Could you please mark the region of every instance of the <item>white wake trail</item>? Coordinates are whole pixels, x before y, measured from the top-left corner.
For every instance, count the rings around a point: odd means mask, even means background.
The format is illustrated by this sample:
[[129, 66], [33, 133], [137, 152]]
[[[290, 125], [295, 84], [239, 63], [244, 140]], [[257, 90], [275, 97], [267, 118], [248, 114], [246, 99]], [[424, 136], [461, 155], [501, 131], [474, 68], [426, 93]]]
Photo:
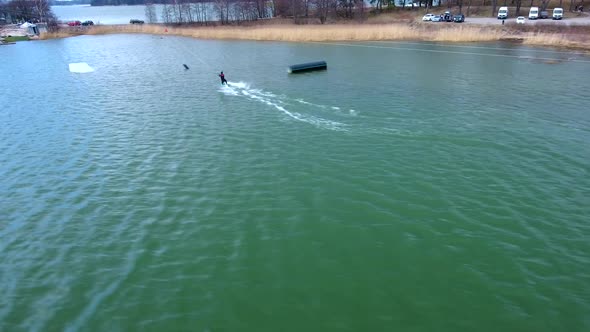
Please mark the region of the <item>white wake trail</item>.
[[284, 103], [274, 94], [260, 89], [252, 89], [249, 84], [245, 82], [228, 82], [228, 85], [222, 86], [219, 91], [227, 95], [234, 96], [244, 96], [248, 98], [273, 107], [289, 117], [295, 120], [311, 124], [319, 128], [340, 131], [346, 131], [346, 125], [340, 122], [330, 120], [311, 115], [307, 115], [292, 111], [290, 111], [283, 106]]

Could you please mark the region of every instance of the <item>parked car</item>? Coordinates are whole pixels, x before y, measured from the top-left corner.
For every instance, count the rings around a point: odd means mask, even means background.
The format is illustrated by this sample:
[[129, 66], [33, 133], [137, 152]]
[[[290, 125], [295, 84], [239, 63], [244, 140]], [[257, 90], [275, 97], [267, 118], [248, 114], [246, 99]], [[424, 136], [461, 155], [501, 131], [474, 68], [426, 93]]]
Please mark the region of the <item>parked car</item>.
[[450, 12], [451, 11], [446, 11], [444, 14], [444, 21], [448, 22], [452, 22], [452, 18], [453, 18]]
[[504, 6], [505, 7], [500, 7], [498, 13], [497, 18], [500, 19], [507, 19], [508, 17], [508, 7]]
[[135, 19], [131, 19], [130, 22], [130, 24], [144, 24], [144, 21], [143, 20]]
[[525, 17], [523, 16], [519, 16], [518, 18], [517, 16], [516, 23], [519, 24], [525, 24]]
[[456, 23], [460, 23], [465, 22], [465, 16], [462, 14], [458, 14], [453, 17], [453, 21]]
[[563, 8], [556, 8], [553, 10], [552, 19], [555, 20], [561, 20], [563, 17]]
[[433, 14], [427, 13], [429, 14], [424, 15], [422, 19], [422, 21], [432, 21], [432, 18], [436, 16]]
[[549, 16], [548, 11], [541, 11], [539, 17], [539, 18], [543, 19], [547, 19]]
[[89, 20], [85, 21], [80, 24], [83, 26], [89, 26], [94, 25], [93, 21]]
[[528, 16], [529, 20], [534, 20], [538, 19], [539, 13], [539, 8], [537, 7], [531, 7], [529, 11], [529, 15]]
[[69, 27], [70, 26], [80, 26], [81, 24], [81, 22], [79, 21], [71, 21], [67, 23]]
[[431, 21], [434, 22], [439, 22], [443, 21], [442, 17], [440, 16], [436, 16], [436, 15], [432, 17]]

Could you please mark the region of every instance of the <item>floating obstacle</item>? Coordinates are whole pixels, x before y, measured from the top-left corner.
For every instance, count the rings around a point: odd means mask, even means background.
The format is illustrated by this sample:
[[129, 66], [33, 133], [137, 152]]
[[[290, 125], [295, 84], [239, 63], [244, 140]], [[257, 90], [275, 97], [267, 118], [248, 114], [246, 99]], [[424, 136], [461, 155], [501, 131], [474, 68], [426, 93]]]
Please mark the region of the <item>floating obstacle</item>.
[[314, 62], [299, 64], [293, 65], [288, 67], [288, 73], [298, 73], [310, 71], [325, 70], [327, 69], [327, 63], [324, 61], [316, 61], [318, 62]]
[[69, 71], [73, 73], [87, 73], [92, 72], [95, 70], [86, 63], [70, 63], [69, 66]]
[[185, 64], [183, 64], [184, 68], [187, 70], [190, 68]]

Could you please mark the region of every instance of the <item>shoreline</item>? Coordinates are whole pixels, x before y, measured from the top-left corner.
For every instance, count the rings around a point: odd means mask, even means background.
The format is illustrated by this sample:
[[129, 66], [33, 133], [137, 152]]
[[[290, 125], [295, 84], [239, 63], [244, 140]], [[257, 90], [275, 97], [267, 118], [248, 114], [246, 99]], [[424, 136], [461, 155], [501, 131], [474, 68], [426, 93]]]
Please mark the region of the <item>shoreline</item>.
[[443, 24], [437, 26], [417, 23], [369, 24], [349, 24], [308, 25], [282, 24], [269, 24], [246, 26], [174, 26], [159, 24], [129, 25], [98, 25], [89, 27], [69, 29], [63, 28], [56, 32], [42, 34], [39, 39], [49, 39], [64, 38], [82, 35], [137, 34], [168, 35], [190, 37], [200, 39], [235, 40], [300, 42], [407, 41], [447, 42], [456, 43], [483, 42], [503, 41], [520, 43], [526, 45], [573, 49], [590, 51], [590, 27], [571, 26], [543, 31], [534, 27], [520, 27], [515, 25], [495, 26], [460, 24], [447, 25]]

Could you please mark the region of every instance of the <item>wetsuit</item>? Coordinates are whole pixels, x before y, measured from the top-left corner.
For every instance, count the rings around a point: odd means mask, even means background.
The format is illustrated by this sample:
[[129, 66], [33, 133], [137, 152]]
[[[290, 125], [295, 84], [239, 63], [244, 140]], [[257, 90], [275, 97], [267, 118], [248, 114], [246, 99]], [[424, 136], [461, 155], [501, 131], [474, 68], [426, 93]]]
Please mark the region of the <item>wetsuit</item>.
[[227, 79], [226, 81], [225, 77], [223, 73], [222, 72], [219, 76], [221, 80], [221, 83], [222, 85], [225, 84], [227, 85]]

